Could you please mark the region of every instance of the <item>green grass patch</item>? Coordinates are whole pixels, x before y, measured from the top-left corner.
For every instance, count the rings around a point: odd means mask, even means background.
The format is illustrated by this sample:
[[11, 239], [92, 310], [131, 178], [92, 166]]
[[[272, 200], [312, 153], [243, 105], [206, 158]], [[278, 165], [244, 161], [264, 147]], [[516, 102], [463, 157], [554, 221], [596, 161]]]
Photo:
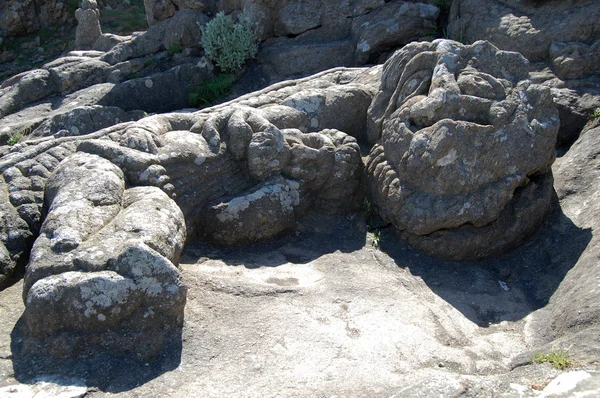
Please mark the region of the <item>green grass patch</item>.
[[66, 0], [65, 2], [71, 9], [76, 10], [78, 7], [79, 9], [79, 0]]
[[434, 4], [442, 11], [449, 11], [450, 8], [452, 3], [452, 0], [436, 0]]
[[169, 45], [168, 52], [171, 56], [172, 55], [180, 53], [183, 51], [183, 47], [179, 44], [176, 43]]
[[130, 0], [130, 6], [120, 6], [116, 9], [109, 10], [105, 9], [100, 9], [100, 20], [103, 31], [109, 33], [124, 35], [128, 35], [135, 31], [146, 31], [148, 28], [144, 4], [143, 0]]
[[547, 363], [551, 364], [555, 368], [561, 370], [565, 370], [569, 368], [573, 365], [571, 359], [566, 351], [553, 351], [549, 353], [535, 353], [531, 360], [534, 363], [538, 364]]
[[23, 136], [19, 134], [14, 134], [16, 135], [12, 135], [7, 142], [7, 144], [11, 146], [16, 144], [22, 140]]
[[189, 94], [189, 99], [190, 105], [199, 109], [212, 106], [218, 101], [231, 93], [233, 82], [233, 77], [229, 74], [221, 74], [213, 79], [202, 82], [197, 88], [190, 91]]

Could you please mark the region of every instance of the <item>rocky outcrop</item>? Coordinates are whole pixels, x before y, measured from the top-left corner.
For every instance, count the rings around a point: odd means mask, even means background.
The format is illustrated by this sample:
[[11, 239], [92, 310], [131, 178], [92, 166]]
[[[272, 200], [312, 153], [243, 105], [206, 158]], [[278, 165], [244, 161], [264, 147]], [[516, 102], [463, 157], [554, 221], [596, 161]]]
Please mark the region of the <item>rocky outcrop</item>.
[[368, 140], [377, 142], [371, 151], [367, 164], [372, 194], [384, 217], [413, 245], [433, 255], [457, 259], [480, 258], [495, 254], [519, 243], [539, 226], [550, 208], [552, 193], [552, 177], [549, 169], [555, 157], [554, 149], [559, 123], [550, 90], [527, 80], [529, 64], [520, 54], [501, 51], [486, 42], [477, 42], [468, 47], [452, 41], [437, 40], [432, 43], [411, 44], [396, 53], [384, 66], [381, 89], [369, 109]]
[[62, 24], [70, 24], [74, 21], [73, 16], [75, 10], [70, 8], [65, 1], [57, 0], [35, 0], [31, 1], [23, 0], [5, 0], [0, 5], [0, 37], [7, 37], [16, 36], [35, 32], [42, 28], [56, 27]]
[[[31, 338], [24, 349], [37, 354], [42, 346], [53, 356], [64, 357], [94, 352], [101, 336], [113, 333], [113, 341], [103, 343], [104, 349], [117, 349], [152, 357], [160, 350], [169, 334], [182, 327], [186, 290], [175, 267], [187, 236], [182, 213], [172, 200], [157, 188], [143, 187], [125, 190], [124, 173], [113, 164], [95, 155], [76, 154], [60, 164], [48, 181], [46, 200], [49, 210], [32, 251], [25, 278], [24, 299], [27, 307], [24, 317]], [[57, 336], [70, 339], [66, 346]]]
[[[165, 22], [142, 34], [121, 40], [107, 51], [76, 51], [44, 65], [39, 69], [17, 75], [5, 81], [0, 88], [0, 119], [3, 125], [0, 131], [0, 143], [4, 144], [13, 136], [45, 136], [56, 133], [59, 126], [74, 134], [84, 134], [128, 120], [137, 120], [148, 112], [164, 112], [189, 107], [188, 90], [212, 76], [211, 67], [198, 56], [168, 53], [165, 48], [166, 30], [171, 20]], [[179, 40], [172, 36], [170, 40]]]
[[592, 0], [579, 0], [569, 3], [557, 0], [539, 2], [527, 1], [501, 0], [486, 1], [482, 0], [458, 0], [453, 1], [449, 18], [449, 33], [451, 37], [459, 37], [466, 41], [487, 40], [501, 49], [519, 52], [531, 61], [550, 61], [556, 65], [562, 65], [559, 77], [566, 78], [582, 77], [594, 73], [594, 68], [585, 69], [578, 65], [580, 61], [585, 62], [586, 58], [594, 56], [592, 44], [600, 38], [598, 31], [600, 5]]
[[307, 75], [338, 66], [353, 66], [376, 62], [380, 56], [412, 41], [431, 37], [436, 28], [439, 10], [434, 1], [406, 1], [360, 0], [345, 2], [298, 1], [245, 0], [241, 1], [214, 1], [146, 0], [145, 4], [150, 26], [171, 19], [182, 18], [183, 12], [200, 14], [204, 12], [215, 12], [236, 13], [245, 8], [254, 22], [262, 43], [258, 58], [257, 73], [268, 75], [270, 83], [301, 75]]
[[[26, 254], [32, 237], [36, 236], [25, 277], [24, 298], [27, 308], [23, 317], [26, 337], [22, 347], [25, 353], [58, 357], [78, 356], [114, 350], [147, 358], [154, 357], [181, 332], [186, 291], [176, 267], [186, 237], [198, 236], [223, 244], [240, 244], [268, 239], [293, 228], [310, 207], [328, 214], [346, 214], [359, 204], [361, 163], [357, 140], [334, 128], [345, 127], [341, 111], [351, 107], [364, 116], [373, 93], [371, 86], [378, 74], [342, 69], [301, 81], [292, 81], [240, 99], [235, 103], [202, 112], [157, 115], [78, 136], [60, 134], [15, 145], [3, 157], [0, 165], [10, 202], [7, 217], [1, 221], [3, 283]], [[311, 98], [325, 98], [337, 105], [326, 111], [328, 102], [305, 100]], [[21, 223], [22, 233], [8, 231]]]
[[501, 49], [519, 52], [531, 61], [540, 63], [535, 67], [542, 72], [537, 74], [537, 81], [552, 88], [552, 92], [560, 114], [561, 126], [559, 137], [559, 145], [567, 146], [574, 142], [595, 108], [600, 106], [600, 82], [597, 78], [598, 72], [598, 48], [600, 41], [600, 4], [592, 0], [579, 0], [571, 2], [565, 2], [557, 0], [543, 1], [527, 1], [499, 0], [490, 1], [478, 0], [453, 1], [449, 19], [448, 31], [450, 37], [465, 42], [472, 42], [478, 40], [487, 40]]
[[[597, 339], [591, 344], [588, 336], [597, 336], [600, 325], [600, 291], [598, 287], [600, 272], [597, 265], [600, 254], [600, 245], [596, 231], [600, 228], [599, 203], [597, 199], [600, 194], [597, 182], [600, 175], [597, 163], [600, 152], [600, 127], [597, 121], [583, 131], [579, 138], [564, 156], [558, 159], [554, 168], [556, 192], [563, 212], [578, 228], [578, 234], [568, 235], [563, 249], [556, 252], [552, 261], [558, 266], [569, 262], [574, 263], [550, 299], [548, 305], [533, 315], [530, 321], [531, 342], [540, 345], [554, 345], [566, 349], [572, 347], [572, 352], [580, 356], [581, 361], [594, 361], [598, 354]], [[573, 256], [573, 249], [583, 251], [577, 256]], [[560, 223], [554, 227], [560, 228]]]
[[91, 50], [96, 40], [100, 37], [102, 33], [99, 20], [100, 14], [96, 0], [82, 0], [82, 8], [76, 9], [75, 16], [78, 22], [75, 40], [75, 48], [78, 50]]

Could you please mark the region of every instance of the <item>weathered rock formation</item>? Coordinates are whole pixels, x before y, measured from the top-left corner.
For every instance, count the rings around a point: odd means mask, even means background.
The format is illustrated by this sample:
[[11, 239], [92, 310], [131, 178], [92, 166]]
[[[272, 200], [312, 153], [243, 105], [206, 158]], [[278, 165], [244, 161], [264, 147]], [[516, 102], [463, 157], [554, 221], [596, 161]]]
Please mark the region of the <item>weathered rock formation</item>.
[[558, 0], [534, 1], [494, 0], [490, 1], [478, 0], [454, 0], [452, 4], [449, 20], [448, 32], [450, 37], [465, 42], [473, 42], [477, 40], [488, 40], [500, 49], [519, 52], [532, 62], [538, 63], [535, 68], [542, 72], [535, 75], [536, 82], [550, 86], [561, 117], [561, 128], [558, 139], [560, 145], [568, 145], [575, 141], [594, 109], [600, 106], [600, 82], [597, 77], [600, 39], [600, 3], [592, 0], [579, 0], [567, 2]]
[[14, 36], [35, 32], [42, 28], [56, 27], [62, 24], [73, 22], [73, 14], [74, 10], [69, 7], [66, 2], [59, 0], [5, 0], [0, 5], [0, 37], [4, 38]]
[[200, 13], [204, 11], [233, 13], [246, 9], [255, 22], [262, 44], [258, 59], [257, 73], [268, 76], [269, 83], [300, 75], [306, 75], [339, 66], [356, 66], [376, 62], [380, 56], [412, 41], [434, 37], [439, 10], [434, 1], [400, 1], [368, 0], [340, 1], [293, 0], [289, 1], [249, 0], [240, 1], [146, 0], [145, 4], [150, 25], [172, 18], [177, 18], [184, 12]]
[[198, 236], [224, 244], [239, 244], [268, 239], [295, 227], [296, 221], [311, 208], [330, 214], [345, 214], [359, 206], [362, 165], [357, 140], [337, 129], [354, 130], [341, 112], [354, 108], [355, 116], [365, 121], [367, 108], [374, 92], [371, 87], [377, 73], [341, 69], [309, 80], [289, 82], [208, 112], [157, 115], [107, 128], [85, 136], [53, 136], [11, 147], [0, 163], [10, 204], [2, 221], [2, 269], [8, 277], [21, 257], [26, 257], [31, 238], [37, 235], [25, 276], [24, 297], [27, 309], [24, 315], [28, 339], [23, 345], [26, 352], [57, 356], [88, 355], [101, 347], [149, 357], [157, 354], [181, 330], [185, 292], [175, 265], [187, 236]]
[[384, 66], [381, 88], [369, 110], [368, 140], [376, 143], [369, 156], [367, 167], [372, 194], [382, 213], [411, 244], [433, 255], [456, 259], [481, 258], [504, 251], [508, 247], [516, 245], [539, 226], [550, 208], [553, 189], [550, 167], [554, 159], [559, 120], [548, 88], [533, 84], [528, 79], [529, 62], [519, 54], [501, 51], [486, 42], [477, 42], [468, 47], [452, 41], [437, 40], [431, 43], [413, 43], [398, 51]]
[[96, 0], [82, 0], [82, 8], [76, 9], [75, 16], [78, 22], [75, 40], [75, 50], [91, 50], [95, 43], [102, 33], [99, 20], [100, 14]]

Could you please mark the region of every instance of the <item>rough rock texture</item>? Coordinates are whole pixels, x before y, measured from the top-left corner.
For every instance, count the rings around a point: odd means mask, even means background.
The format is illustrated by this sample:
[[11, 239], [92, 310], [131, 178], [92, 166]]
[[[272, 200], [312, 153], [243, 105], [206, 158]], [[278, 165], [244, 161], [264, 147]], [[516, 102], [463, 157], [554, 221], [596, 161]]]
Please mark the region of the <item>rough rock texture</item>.
[[329, 1], [303, 0], [278, 1], [266, 0], [221, 1], [145, 0], [146, 11], [151, 28], [165, 22], [178, 20], [178, 24], [173, 24], [169, 31], [182, 30], [182, 26], [189, 26], [190, 38], [199, 37], [199, 32], [194, 32], [195, 21], [205, 23], [208, 19], [203, 12], [215, 12], [238, 13], [243, 9], [247, 10], [254, 21], [262, 43], [255, 72], [268, 76], [268, 84], [290, 78], [314, 73], [338, 66], [353, 66], [376, 62], [381, 55], [412, 41], [431, 37], [431, 32], [436, 29], [439, 10], [434, 1], [395, 1], [391, 2], [380, 0]]
[[148, 24], [152, 25], [172, 17], [180, 10], [193, 10], [201, 12], [206, 10], [206, 1], [196, 0], [144, 0]]
[[70, 134], [86, 134], [123, 121], [136, 120], [145, 115], [143, 111], [152, 112], [165, 112], [189, 107], [188, 91], [204, 80], [213, 77], [208, 65], [199, 57], [188, 55], [177, 56], [167, 53], [163, 42], [169, 20], [146, 32], [120, 42], [108, 51], [73, 51], [66, 56], [45, 64], [42, 68], [18, 75], [6, 80], [0, 88], [0, 118], [2, 125], [0, 132], [0, 143], [4, 144], [13, 136], [46, 136], [57, 133], [57, 128], [68, 130]]
[[100, 16], [96, 0], [82, 0], [82, 8], [77, 9], [75, 16], [78, 22], [75, 39], [75, 49], [80, 50], [91, 50], [95, 42], [102, 34], [99, 18]]
[[340, 2], [300, 1], [275, 2], [246, 2], [245, 6], [258, 22], [263, 39], [271, 38], [265, 42], [258, 57], [264, 69], [271, 77], [271, 81], [276, 81], [288, 76], [314, 73], [327, 68], [338, 66], [362, 65], [375, 62], [380, 55], [413, 41], [427, 37], [436, 26], [439, 10], [437, 6], [423, 2], [397, 1], [393, 2], [373, 1]]
[[[287, 82], [222, 106], [196, 113], [179, 113], [149, 116], [136, 122], [123, 123], [86, 135], [59, 134], [2, 148], [3, 156], [0, 166], [11, 199], [6, 218], [2, 218], [2, 282], [14, 272], [20, 257], [25, 255], [32, 236], [37, 236], [27, 267], [23, 295], [27, 307], [21, 325], [25, 337], [20, 349], [24, 355], [48, 355], [61, 358], [78, 357], [117, 350], [124, 356], [155, 357], [180, 339], [186, 293], [176, 266], [186, 237], [199, 235], [222, 244], [239, 244], [268, 239], [293, 228], [310, 207], [328, 214], [346, 214], [360, 204], [361, 159], [356, 139], [334, 128], [348, 126], [339, 113], [352, 106], [363, 118], [374, 92], [371, 87], [378, 77], [377, 71], [340, 69], [309, 79]], [[9, 230], [21, 222], [23, 233]], [[315, 97], [328, 100], [313, 102], [303, 99]]]
[[186, 290], [173, 263], [177, 263], [186, 237], [185, 223], [181, 211], [171, 199], [156, 187], [143, 187], [126, 190], [123, 172], [113, 164], [97, 156], [81, 153], [68, 158], [59, 165], [46, 185], [48, 212], [32, 251], [25, 278], [24, 297], [27, 308], [23, 318], [30, 337], [24, 349], [39, 354], [42, 346], [53, 356], [84, 355], [98, 350], [98, 342], [104, 340], [107, 335], [112, 336], [111, 341], [103, 343], [102, 349], [117, 349], [146, 356], [155, 355], [162, 347], [169, 334], [181, 329], [183, 308], [185, 304]]
[[538, 227], [549, 209], [552, 195], [552, 178], [549, 169], [554, 159], [559, 120], [548, 88], [533, 84], [527, 79], [529, 62], [517, 53], [503, 52], [486, 42], [477, 42], [470, 46], [446, 40], [437, 40], [432, 43], [411, 44], [398, 52], [385, 63], [381, 88], [369, 110], [369, 142], [377, 141], [369, 156], [367, 167], [372, 194], [384, 217], [412, 244], [431, 254], [458, 259], [485, 257], [517, 244]]
[[[203, 111], [155, 115], [82, 135], [59, 134], [0, 148], [1, 189], [0, 260], [10, 274], [36, 237], [25, 279], [0, 293], [0, 394], [19, 392], [130, 396], [240, 395], [245, 396], [530, 396], [559, 392], [599, 395], [598, 353], [597, 202], [598, 130], [594, 124], [554, 166], [559, 203], [534, 238], [511, 253], [474, 263], [447, 262], [421, 255], [383, 228], [380, 235], [368, 234], [363, 215], [346, 213], [361, 201], [358, 141], [379, 140], [373, 153], [403, 162], [402, 144], [410, 154], [429, 153], [433, 159], [410, 157], [420, 176], [408, 176], [430, 191], [461, 189], [456, 180], [468, 181], [470, 189], [496, 173], [516, 176], [505, 192], [497, 188], [488, 196], [472, 194], [478, 206], [508, 201], [491, 224], [460, 229], [475, 248], [458, 239], [457, 246], [446, 234], [431, 245], [447, 253], [457, 247], [474, 252], [485, 242], [527, 233], [547, 210], [552, 186], [553, 140], [557, 127], [548, 89], [527, 80], [527, 64], [523, 58], [480, 42], [470, 47], [440, 41], [411, 45], [385, 65], [383, 83], [366, 124], [367, 109], [381, 80], [382, 68], [332, 70], [310, 78], [286, 82]], [[159, 47], [164, 38], [157, 29], [145, 44], [105, 54], [87, 54], [92, 81], [97, 61], [132, 71], [138, 55]], [[58, 97], [60, 101], [80, 101], [89, 106], [117, 91], [118, 83], [102, 83]], [[576, 369], [564, 374], [548, 365], [530, 364], [532, 353], [567, 349]], [[185, 239], [200, 236], [228, 245], [268, 239], [288, 228], [297, 230], [272, 243], [255, 244], [239, 251], [195, 242], [179, 257]], [[79, 68], [58, 62], [53, 68], [78, 77], [55, 88], [68, 91], [86, 79]], [[422, 131], [402, 131], [425, 139], [408, 142], [390, 140], [399, 125], [418, 127]], [[479, 147], [486, 151], [466, 178], [456, 164], [476, 154]], [[451, 137], [441, 130], [430, 139], [433, 125], [457, 133]], [[424, 245], [435, 232], [422, 239], [415, 233], [413, 245]], [[446, 168], [447, 174], [438, 185], [434, 171]], [[490, 176], [478, 172], [477, 165], [486, 166]], [[494, 126], [504, 120], [503, 135]], [[434, 226], [432, 219], [424, 219], [423, 227]]]
[[[360, 215], [353, 219], [316, 216], [303, 224], [303, 232], [267, 245], [257, 245], [240, 250], [222, 249], [204, 244], [189, 245], [182, 255], [181, 270], [188, 288], [182, 344], [175, 364], [160, 362], [121, 362], [99, 356], [72, 362], [59, 368], [20, 356], [17, 342], [10, 348], [11, 330], [14, 341], [23, 336], [13, 329], [24, 307], [17, 301], [22, 287], [20, 283], [0, 294], [0, 308], [4, 321], [0, 326], [0, 356], [13, 359], [0, 359], [0, 389], [57, 391], [54, 383], [65, 389], [90, 385], [87, 394], [92, 397], [150, 397], [164, 395], [183, 397], [202, 391], [208, 398], [229, 395], [248, 397], [310, 397], [335, 394], [357, 397], [389, 396], [418, 397], [443, 396], [475, 396], [538, 397], [562, 390], [574, 397], [576, 392], [599, 395], [599, 365], [580, 360], [575, 347], [594, 341], [592, 335], [582, 336], [570, 351], [576, 367], [564, 373], [547, 364], [524, 363], [513, 369], [511, 359], [524, 352], [528, 360], [532, 352], [547, 352], [550, 348], [528, 344], [528, 320], [539, 306], [528, 299], [533, 289], [547, 298], [556, 288], [540, 283], [544, 276], [559, 282], [563, 276], [547, 275], [548, 257], [574, 245], [553, 223], [542, 231], [546, 237], [516, 251], [515, 256], [492, 262], [460, 264], [441, 261], [422, 256], [397, 242], [392, 234], [384, 231], [383, 251], [374, 250], [365, 240], [365, 221]], [[524, 279], [525, 270], [539, 277]]]
[[[597, 182], [600, 175], [598, 164], [600, 157], [600, 127], [597, 122], [582, 132], [580, 137], [564, 156], [558, 160], [554, 168], [556, 183], [556, 191], [561, 204], [561, 209], [583, 233], [569, 237], [571, 246], [582, 246], [582, 242], [590, 241], [579, 256], [568, 261], [576, 262], [565, 276], [562, 282], [550, 299], [548, 305], [534, 315], [531, 320], [531, 334], [536, 344], [550, 344], [556, 341], [560, 341], [560, 346], [566, 348], [573, 344], [585, 360], [592, 360], [598, 353], [598, 346], [597, 342], [586, 349], [582, 347], [587, 341], [586, 334], [597, 336], [600, 325], [600, 271], [597, 265], [600, 254], [597, 231], [600, 225], [599, 208], [600, 189]], [[565, 249], [553, 262], [564, 263], [568, 257], [573, 257], [571, 250]]]
[[600, 82], [597, 78], [600, 36], [600, 3], [592, 0], [579, 0], [567, 2], [556, 0], [545, 1], [483, 0], [458, 0], [452, 2], [448, 30], [450, 37], [461, 41], [472, 42], [478, 40], [487, 40], [501, 49], [519, 52], [533, 62], [542, 62], [535, 68], [542, 70], [546, 67], [552, 70], [543, 71], [537, 75], [539, 84], [543, 78], [551, 89], [559, 110], [561, 121], [559, 140], [560, 146], [567, 146], [573, 143], [596, 107], [600, 106]]
[[37, 31], [41, 28], [46, 28], [55, 27], [65, 23], [70, 24], [73, 20], [73, 14], [74, 10], [69, 8], [65, 2], [60, 0], [4, 0], [0, 5], [0, 37], [16, 36]]
[[[596, 55], [593, 43], [600, 39], [599, 27], [600, 5], [595, 0], [578, 0], [571, 2], [553, 0], [540, 2], [505, 0], [455, 0], [452, 4], [449, 20], [449, 36], [460, 37], [467, 41], [488, 40], [501, 49], [519, 52], [531, 61], [552, 60], [562, 71], [577, 77], [594, 74], [595, 68], [584, 68], [585, 63]], [[567, 78], [567, 75], [559, 74], [560, 78]]]

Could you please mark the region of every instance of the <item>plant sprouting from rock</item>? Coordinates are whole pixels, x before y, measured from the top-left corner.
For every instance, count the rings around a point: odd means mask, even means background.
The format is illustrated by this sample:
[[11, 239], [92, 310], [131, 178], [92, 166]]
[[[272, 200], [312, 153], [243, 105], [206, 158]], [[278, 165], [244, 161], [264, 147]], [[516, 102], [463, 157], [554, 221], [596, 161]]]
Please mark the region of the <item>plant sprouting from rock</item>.
[[532, 358], [532, 362], [538, 364], [547, 363], [551, 364], [555, 368], [561, 370], [565, 370], [572, 366], [572, 362], [567, 352], [565, 351], [553, 351], [549, 353], [535, 353]]
[[233, 81], [232, 75], [228, 74], [221, 74], [214, 79], [202, 82], [199, 86], [189, 91], [189, 100], [191, 105], [197, 108], [203, 108], [211, 106], [218, 102], [221, 99], [231, 93]]
[[201, 43], [204, 49], [206, 56], [211, 60], [224, 72], [232, 72], [241, 68], [248, 59], [255, 57], [258, 51], [258, 37], [254, 25], [251, 21], [248, 13], [245, 9], [238, 17], [238, 22], [235, 22], [231, 16], [227, 15], [223, 12], [219, 12], [214, 19], [207, 23], [202, 29], [202, 36]]

